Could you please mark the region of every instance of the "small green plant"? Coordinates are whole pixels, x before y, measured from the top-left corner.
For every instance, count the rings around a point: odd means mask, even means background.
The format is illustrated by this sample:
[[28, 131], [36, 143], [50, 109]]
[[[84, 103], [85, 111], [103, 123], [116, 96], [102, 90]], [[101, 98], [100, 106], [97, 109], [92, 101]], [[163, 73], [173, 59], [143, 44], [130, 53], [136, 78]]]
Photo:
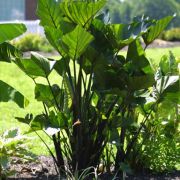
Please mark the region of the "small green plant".
[[[176, 165], [180, 164], [179, 157], [179, 130], [179, 93], [175, 94], [174, 95], [172, 87], [167, 91], [166, 89], [166, 94], [163, 98], [154, 109], [150, 116], [149, 120], [143, 128], [143, 130], [135, 146], [131, 155], [131, 166], [138, 171], [142, 171], [143, 168], [147, 170], [149, 169], [154, 172], [158, 172], [169, 171], [175, 170]], [[170, 51], [169, 56], [165, 55], [162, 57], [158, 67], [156, 67], [157, 71], [155, 78], [157, 81], [157, 85], [161, 88], [161, 92], [166, 86], [166, 84], [171, 83], [167, 77], [171, 78], [171, 82], [175, 81], [174, 77], [175, 78], [179, 79], [179, 75], [178, 62]], [[147, 113], [147, 109], [146, 105], [143, 109], [143, 113]], [[160, 78], [164, 79], [163, 82], [159, 81]], [[177, 84], [174, 90], [179, 88]]]
[[90, 179], [90, 178], [94, 180], [98, 180], [98, 176], [97, 169], [93, 167], [89, 167], [80, 172], [77, 170], [74, 171], [76, 172], [71, 172], [70, 169], [67, 169], [65, 172], [67, 180], [83, 180]]
[[23, 135], [21, 135], [19, 129], [10, 129], [3, 133], [4, 134], [0, 136], [0, 179], [2, 179], [9, 175], [16, 173], [13, 171], [9, 171], [9, 166], [12, 160], [12, 158], [17, 157], [25, 159], [33, 159], [28, 155], [30, 155], [25, 144], [26, 141], [27, 143], [27, 137]]
[[18, 49], [24, 52], [29, 51], [40, 51], [49, 52], [53, 51], [53, 47], [50, 45], [46, 39], [46, 38], [43, 37], [37, 34], [27, 34], [25, 35], [21, 38], [19, 40], [15, 40], [13, 41], [13, 45]]

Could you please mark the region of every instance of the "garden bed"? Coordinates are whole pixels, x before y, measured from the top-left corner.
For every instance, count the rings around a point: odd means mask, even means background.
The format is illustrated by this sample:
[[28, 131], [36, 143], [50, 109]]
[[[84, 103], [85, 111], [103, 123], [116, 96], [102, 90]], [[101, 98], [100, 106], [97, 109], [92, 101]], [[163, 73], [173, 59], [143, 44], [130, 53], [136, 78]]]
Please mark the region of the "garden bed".
[[[25, 179], [32, 180], [41, 180], [39, 179], [46, 180], [64, 179], [66, 178], [59, 178], [56, 174], [56, 172], [54, 166], [53, 160], [51, 157], [43, 156], [39, 156], [36, 162], [26, 163], [24, 163], [18, 159], [15, 160], [16, 163], [12, 164], [10, 169], [16, 171], [16, 174], [7, 178], [9, 180], [27, 180]], [[147, 172], [138, 173], [137, 175], [126, 175], [126, 179], [129, 180], [180, 180], [180, 171], [175, 171], [171, 173], [158, 173], [158, 174]], [[111, 180], [114, 176], [115, 175], [106, 174], [104, 174], [100, 176], [100, 180]]]

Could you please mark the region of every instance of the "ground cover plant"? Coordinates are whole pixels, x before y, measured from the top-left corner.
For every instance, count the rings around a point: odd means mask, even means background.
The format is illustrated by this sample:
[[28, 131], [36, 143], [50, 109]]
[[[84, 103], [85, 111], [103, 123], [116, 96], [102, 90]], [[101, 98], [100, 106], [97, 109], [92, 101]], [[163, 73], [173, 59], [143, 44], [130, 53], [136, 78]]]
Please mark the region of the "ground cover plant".
[[[58, 174], [70, 171], [74, 174], [80, 173], [82, 175], [84, 169], [91, 167], [100, 169], [100, 165], [110, 174], [112, 163], [117, 176], [123, 176], [123, 172], [128, 172], [142, 170], [142, 158], [144, 154], [148, 154], [148, 147], [152, 147], [148, 140], [154, 131], [154, 135], [150, 138], [155, 138], [155, 143], [157, 138], [156, 134], [161, 133], [167, 128], [171, 128], [173, 137], [177, 134], [177, 128], [173, 129], [178, 122], [178, 117], [177, 113], [165, 122], [166, 126], [162, 131], [156, 129], [156, 125], [160, 126], [163, 118], [157, 116], [158, 112], [163, 109], [162, 106], [167, 102], [177, 109], [179, 101], [179, 73], [177, 68], [178, 62], [172, 54], [161, 59], [155, 66], [153, 62], [146, 57], [145, 50], [169, 23], [173, 17], [169, 16], [159, 20], [151, 20], [145, 17], [135, 18], [133, 22], [129, 24], [111, 24], [107, 13], [100, 11], [106, 3], [102, 0], [96, 1], [66, 1], [60, 2], [45, 0], [39, 0], [37, 12], [45, 31], [47, 38], [51, 44], [58, 52], [60, 56], [58, 60], [44, 57], [36, 53], [32, 53], [30, 58], [24, 58], [20, 55], [13, 59], [14, 63], [31, 79], [35, 86], [34, 94], [36, 100], [42, 103], [44, 111], [37, 115], [31, 113], [23, 117], [15, 117], [19, 121], [28, 124], [29, 128], [26, 133], [35, 132], [45, 145], [53, 158], [56, 166]], [[48, 142], [38, 132], [43, 131], [46, 135], [54, 144], [55, 154], [49, 147]], [[49, 77], [52, 71], [56, 71], [56, 75], [58, 80], [58, 84], [52, 84]], [[120, 55], [119, 51], [126, 46], [128, 46], [127, 55]], [[155, 162], [152, 161], [147, 164], [147, 168], [154, 167]], [[145, 47], [141, 46], [140, 39], [144, 39]], [[40, 82], [39, 77], [45, 79]], [[168, 113], [174, 114], [174, 111]]]

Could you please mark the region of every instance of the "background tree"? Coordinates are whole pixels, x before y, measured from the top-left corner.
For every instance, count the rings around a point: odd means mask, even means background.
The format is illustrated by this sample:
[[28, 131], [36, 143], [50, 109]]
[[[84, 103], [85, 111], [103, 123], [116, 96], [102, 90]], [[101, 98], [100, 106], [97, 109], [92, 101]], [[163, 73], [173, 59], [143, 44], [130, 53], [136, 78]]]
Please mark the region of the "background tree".
[[178, 0], [158, 0], [154, 1], [148, 0], [136, 0], [136, 2], [133, 0], [123, 0], [125, 1], [114, 0], [113, 2], [109, 0], [106, 9], [107, 7], [110, 11], [110, 12], [112, 19], [111, 19], [113, 23], [121, 22], [122, 23], [127, 23], [132, 21], [133, 17], [138, 16], [143, 14], [150, 17], [155, 19], [159, 19], [163, 17], [168, 15], [172, 15], [176, 13], [176, 18], [170, 23], [169, 28], [174, 27], [179, 27], [180, 25], [180, 10], [179, 12], [180, 6], [180, 1]]

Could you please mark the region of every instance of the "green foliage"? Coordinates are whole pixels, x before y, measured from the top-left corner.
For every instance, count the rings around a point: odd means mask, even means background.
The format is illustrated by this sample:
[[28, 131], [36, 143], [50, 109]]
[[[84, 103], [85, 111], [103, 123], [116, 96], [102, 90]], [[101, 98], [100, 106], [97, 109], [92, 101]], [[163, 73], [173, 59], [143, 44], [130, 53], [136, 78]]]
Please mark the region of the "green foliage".
[[161, 39], [168, 41], [180, 41], [180, 28], [174, 28], [163, 32], [160, 36]]
[[167, 16], [169, 17], [166, 17], [157, 21], [158, 22], [154, 23], [154, 27], [153, 25], [149, 30], [149, 33], [148, 34], [143, 36], [144, 41], [146, 44], [147, 45], [153, 42], [153, 39], [154, 41], [167, 26], [169, 23], [173, 18], [172, 16]]
[[15, 40], [12, 42], [15, 47], [21, 51], [25, 52], [28, 51], [40, 51], [49, 52], [53, 51], [53, 48], [52, 47], [45, 38], [40, 36], [41, 35], [31, 34], [27, 34], [25, 35], [18, 40]]
[[13, 174], [14, 172], [9, 171], [8, 169], [11, 162], [13, 158], [17, 157], [22, 158], [27, 160], [31, 160], [32, 158], [29, 153], [25, 144], [27, 141], [27, 137], [20, 134], [20, 133], [19, 129], [10, 129], [3, 133], [0, 137], [0, 180], [2, 177], [2, 179], [9, 175]]
[[[150, 169], [156, 172], [169, 171], [174, 170], [176, 165], [180, 163], [178, 158], [179, 154], [179, 111], [179, 101], [180, 101], [179, 97], [180, 95], [178, 91], [179, 89], [179, 79], [178, 64], [171, 52], [170, 52], [169, 56], [163, 56], [159, 64], [159, 68], [155, 76], [156, 84], [155, 88], [153, 93], [155, 98], [158, 98], [159, 94], [161, 94], [161, 99], [159, 96], [159, 103], [155, 108], [153, 113], [151, 113], [151, 117], [144, 127], [144, 130], [141, 135], [142, 140], [139, 139], [136, 146], [134, 147], [132, 155], [136, 164], [134, 167], [136, 169], [141, 170], [142, 166], [145, 168]], [[146, 106], [143, 110], [145, 112], [146, 110]], [[177, 88], [176, 94], [175, 91], [173, 91]]]
[[[22, 24], [0, 24], [0, 61], [11, 62], [11, 60], [17, 57], [22, 57], [22, 53], [20, 52], [14, 47], [7, 42], [7, 41], [11, 40], [16, 37], [20, 35], [26, 31], [26, 29], [24, 25]], [[28, 103], [28, 101], [22, 94], [12, 87], [6, 83], [0, 80], [0, 102], [14, 101], [18, 105], [21, 107], [25, 107]]]
[[29, 102], [28, 101], [22, 94], [6, 83], [0, 80], [0, 102], [5, 102], [12, 101], [16, 102], [19, 107], [23, 107], [22, 108], [27, 106]]
[[22, 24], [11, 24], [5, 23], [7, 24], [0, 24], [0, 44], [5, 43], [3, 42], [9, 41], [19, 36], [26, 31], [26, 27]]
[[156, 0], [156, 2], [149, 0], [137, 0], [135, 4], [134, 1], [135, 0], [126, 0], [122, 2], [121, 2], [118, 0], [112, 0], [114, 1], [109, 0], [106, 6], [110, 11], [110, 14], [112, 18], [112, 22], [117, 23], [122, 22], [120, 23], [124, 23], [131, 22], [134, 17], [136, 16], [140, 16], [143, 14], [152, 18], [157, 19], [162, 18], [168, 15], [171, 15], [176, 14], [176, 18], [170, 23], [169, 27], [178, 27], [180, 26], [179, 21], [180, 23], [180, 15], [179, 11], [180, 7], [180, 2], [179, 2], [175, 0], [165, 0], [167, 1], [161, 0]]
[[[174, 73], [174, 68], [176, 64], [172, 54], [169, 63], [159, 64], [160, 69], [155, 73], [146, 55], [145, 50], [139, 41], [143, 38], [147, 47], [164, 29], [173, 17], [169, 16], [159, 20], [144, 18], [136, 18], [129, 24], [111, 24], [109, 20], [107, 12], [99, 12], [104, 5], [104, 1], [65, 1], [61, 2], [46, 0], [38, 0], [38, 6], [37, 13], [44, 28], [47, 38], [51, 44], [58, 52], [60, 56], [60, 60], [54, 60], [46, 58], [36, 53], [31, 53], [31, 57], [27, 59], [18, 56], [14, 61], [19, 68], [28, 76], [32, 79], [35, 85], [35, 99], [42, 102], [44, 110], [41, 114], [36, 115], [28, 114], [24, 117], [17, 117], [18, 121], [28, 124], [30, 128], [27, 132], [36, 132], [47, 148], [53, 159], [56, 165], [58, 173], [64, 172], [66, 165], [74, 172], [79, 172], [90, 167], [97, 167], [103, 160], [103, 153], [108, 144], [112, 144], [116, 150], [116, 154], [113, 158], [116, 172], [123, 171], [131, 172], [130, 167], [133, 167], [132, 158], [133, 149], [137, 147], [138, 143], [143, 144], [143, 139], [145, 128], [148, 125], [150, 117], [156, 111], [156, 107], [165, 101], [173, 102], [173, 98], [178, 91], [178, 75]], [[38, 133], [41, 129], [53, 142], [56, 156], [45, 141]], [[59, 79], [59, 84], [52, 84], [48, 77], [52, 71], [57, 71], [56, 75]], [[128, 47], [127, 56], [118, 55], [124, 46]], [[43, 78], [46, 83], [38, 83], [38, 77]]]

